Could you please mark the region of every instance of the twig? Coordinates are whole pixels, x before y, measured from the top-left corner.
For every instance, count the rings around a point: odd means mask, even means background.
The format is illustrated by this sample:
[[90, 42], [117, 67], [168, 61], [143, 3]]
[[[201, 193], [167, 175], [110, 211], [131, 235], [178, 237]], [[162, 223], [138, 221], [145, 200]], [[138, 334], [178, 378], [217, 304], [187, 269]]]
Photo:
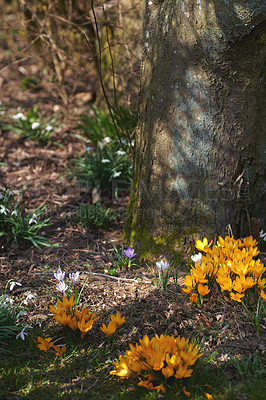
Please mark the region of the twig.
[[[130, 282], [147, 284], [151, 284], [152, 282], [153, 281], [144, 280], [140, 281], [135, 279], [125, 278], [117, 277], [101, 273], [97, 273], [84, 271], [81, 271], [81, 275], [86, 275], [98, 277], [100, 278], [101, 277], [108, 279], [113, 279], [118, 281], [118, 283], [122, 281], [125, 282]], [[54, 275], [54, 273], [52, 272], [48, 272], [42, 271], [44, 272], [27, 273], [30, 275]]]

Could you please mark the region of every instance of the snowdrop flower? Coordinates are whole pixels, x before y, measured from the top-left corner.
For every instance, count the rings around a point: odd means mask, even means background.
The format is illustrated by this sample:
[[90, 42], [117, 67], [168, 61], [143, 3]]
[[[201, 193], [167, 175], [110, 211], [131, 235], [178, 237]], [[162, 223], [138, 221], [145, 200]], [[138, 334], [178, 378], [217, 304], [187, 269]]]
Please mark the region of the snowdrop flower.
[[8, 212], [9, 214], [9, 210], [5, 207], [2, 205], [0, 207], [0, 213], [3, 214], [7, 215]]
[[38, 128], [39, 126], [40, 128], [40, 123], [38, 122], [33, 122], [31, 126], [31, 127], [33, 130]]
[[35, 296], [30, 293], [26, 296], [26, 297], [22, 302], [22, 304], [28, 305], [28, 301], [34, 299], [36, 299], [36, 296]]
[[77, 273], [70, 273], [69, 276], [72, 281], [75, 287], [79, 279], [79, 272], [75, 272]]
[[265, 242], [266, 240], [266, 231], [264, 234], [263, 229], [260, 233], [260, 238], [264, 240]]
[[16, 286], [14, 285], [22, 286], [22, 284], [16, 281], [12, 281], [10, 284], [10, 288], [9, 288], [11, 292], [14, 288]]
[[0, 193], [0, 199], [1, 199], [6, 197], [4, 195]]
[[19, 337], [23, 340], [25, 340], [25, 336], [29, 334], [26, 332], [25, 333], [25, 329], [30, 328], [32, 328], [32, 326], [25, 326], [22, 330], [16, 337], [17, 340]]
[[18, 215], [17, 210], [13, 210], [11, 214], [11, 217], [13, 215], [17, 216]]
[[33, 224], [33, 223], [37, 224], [37, 215], [34, 213], [30, 219], [29, 221], [29, 225]]
[[196, 263], [197, 261], [200, 265], [201, 264], [202, 254], [200, 253], [196, 254], [191, 256], [192, 261]]
[[14, 300], [9, 296], [5, 294], [3, 296], [4, 300], [5, 298], [4, 303], [5, 306], [9, 305], [6, 303], [13, 304], [14, 302]]
[[85, 148], [85, 152], [88, 152], [93, 151], [93, 148], [89, 146]]
[[169, 266], [168, 262], [166, 261], [160, 260], [162, 261], [156, 262], [156, 265], [160, 272], [161, 271], [165, 271]]
[[131, 146], [134, 147], [135, 143], [135, 140], [132, 140], [131, 142]]
[[108, 137], [106, 137], [102, 140], [107, 144], [111, 142], [111, 139]]
[[25, 340], [25, 336], [28, 335], [26, 331], [25, 333], [24, 327], [21, 332], [16, 336], [16, 339], [20, 338], [19, 337], [24, 341]]
[[18, 113], [12, 116], [14, 117], [11, 117], [15, 120], [21, 120], [26, 121], [27, 119], [27, 117], [22, 113]]
[[28, 313], [25, 311], [20, 311], [16, 317], [18, 319], [23, 315]]
[[4, 109], [3, 111], [2, 109], [0, 112], [0, 115], [4, 115], [5, 113]]
[[58, 267], [57, 273], [54, 273], [55, 278], [60, 281], [63, 281], [65, 277], [65, 272], [61, 272], [63, 271], [59, 268]]
[[57, 290], [59, 290], [62, 294], [67, 290], [68, 286], [64, 281], [60, 281], [57, 286], [57, 288], [56, 286]]
[[8, 196], [13, 196], [14, 195], [13, 191], [9, 191], [7, 192]]
[[110, 160], [108, 159], [103, 159], [102, 158], [101, 163], [110, 163]]
[[46, 126], [45, 130], [48, 131], [49, 131], [53, 130], [53, 126], [49, 125], [47, 126]]
[[118, 171], [114, 171], [113, 177], [115, 178], [120, 176], [121, 175], [121, 171], [116, 172]]
[[127, 154], [126, 153], [125, 151], [118, 150], [116, 153], [118, 156], [123, 155]]

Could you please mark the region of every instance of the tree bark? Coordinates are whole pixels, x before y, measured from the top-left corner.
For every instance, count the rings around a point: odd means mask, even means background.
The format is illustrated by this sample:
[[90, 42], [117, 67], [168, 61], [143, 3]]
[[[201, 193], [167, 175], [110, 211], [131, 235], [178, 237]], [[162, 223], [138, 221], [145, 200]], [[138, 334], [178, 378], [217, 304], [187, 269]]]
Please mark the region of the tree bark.
[[136, 146], [134, 177], [125, 230], [127, 236], [138, 248], [139, 254], [146, 255], [168, 251], [173, 252], [183, 250], [185, 246], [194, 243], [195, 238], [205, 236], [211, 239], [218, 235], [224, 235], [230, 224], [235, 237], [242, 237], [251, 234], [258, 236], [259, 227], [265, 228], [266, 195], [265, 170], [265, 84], [266, 4], [264, 0], [174, 0], [156, 1], [144, 2], [144, 45], [139, 110], [139, 119]]

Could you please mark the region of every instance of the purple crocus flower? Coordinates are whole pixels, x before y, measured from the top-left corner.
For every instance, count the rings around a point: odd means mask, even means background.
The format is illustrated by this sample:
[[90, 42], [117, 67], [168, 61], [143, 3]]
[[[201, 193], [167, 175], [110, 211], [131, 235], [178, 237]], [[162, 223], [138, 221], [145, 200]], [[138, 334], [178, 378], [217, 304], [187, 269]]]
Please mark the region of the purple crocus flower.
[[72, 281], [74, 285], [74, 287], [75, 287], [79, 279], [79, 272], [75, 272], [77, 273], [70, 273], [69, 276]]
[[59, 268], [57, 271], [57, 273], [54, 273], [55, 278], [59, 281], [63, 281], [65, 277], [65, 272], [61, 272], [63, 271]]
[[124, 256], [129, 257], [127, 258], [132, 259], [135, 255], [136, 257], [136, 253], [134, 253], [134, 249], [131, 249], [129, 246], [126, 251], [125, 249], [124, 252]]

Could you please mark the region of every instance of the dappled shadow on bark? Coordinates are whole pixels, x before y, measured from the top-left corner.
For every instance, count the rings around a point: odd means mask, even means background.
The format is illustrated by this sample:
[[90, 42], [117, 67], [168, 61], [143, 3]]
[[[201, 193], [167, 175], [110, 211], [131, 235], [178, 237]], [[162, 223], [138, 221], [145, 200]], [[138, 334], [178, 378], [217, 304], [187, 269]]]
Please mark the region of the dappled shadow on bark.
[[[131, 239], [142, 242], [139, 232], [145, 230], [155, 237], [163, 236], [163, 231], [167, 230], [166, 236], [174, 231], [177, 242], [182, 234], [189, 235], [198, 233], [211, 236], [224, 233], [228, 224], [232, 225], [236, 236], [254, 233], [251, 224], [252, 216], [263, 225], [264, 218], [263, 187], [265, 168], [263, 161], [264, 150], [261, 85], [264, 54], [260, 46], [265, 29], [261, 3], [256, 1], [257, 7], [249, 2], [229, 4], [225, 1], [198, 1], [193, 4], [170, 2], [159, 5], [146, 5], [144, 31], [144, 54], [142, 68], [139, 127], [135, 163], [135, 183], [133, 187], [128, 222]], [[245, 24], [250, 12], [249, 5], [254, 12], [249, 23]]]

